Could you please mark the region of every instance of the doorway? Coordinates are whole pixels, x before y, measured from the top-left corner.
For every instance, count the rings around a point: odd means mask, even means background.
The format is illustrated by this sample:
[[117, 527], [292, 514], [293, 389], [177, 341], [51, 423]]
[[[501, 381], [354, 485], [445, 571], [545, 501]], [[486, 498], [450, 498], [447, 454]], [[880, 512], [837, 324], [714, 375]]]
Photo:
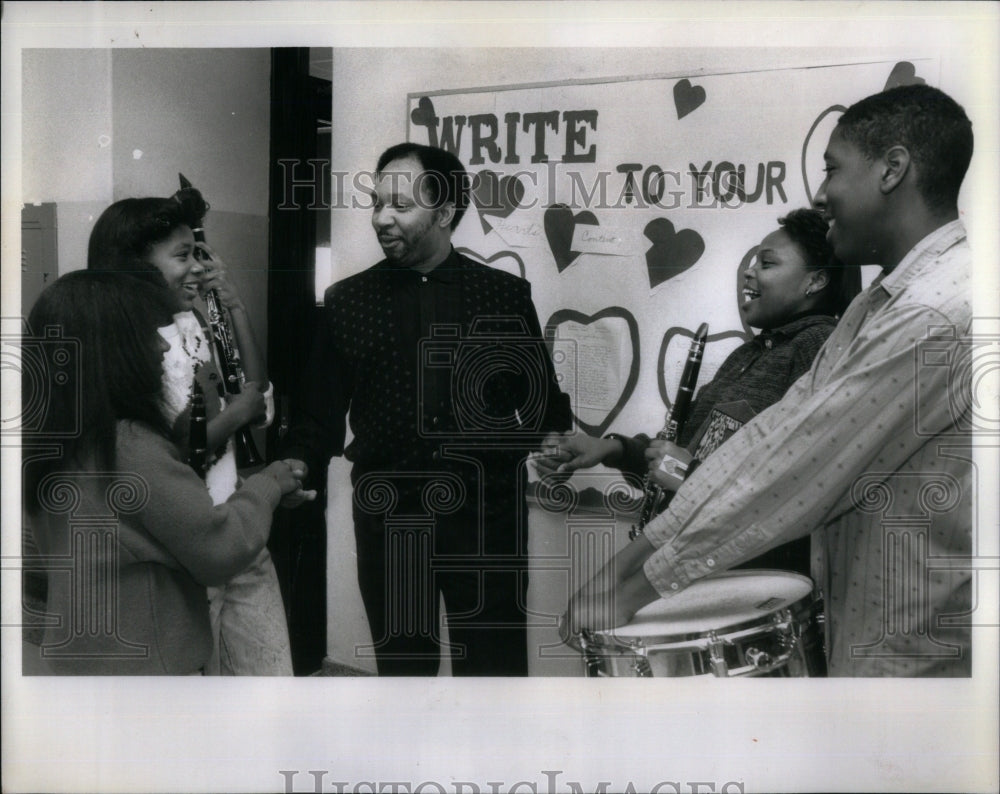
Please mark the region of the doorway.
[[[276, 420], [269, 430], [268, 449], [276, 448], [295, 410], [317, 317], [315, 278], [317, 251], [330, 250], [330, 218], [319, 184], [310, 192], [308, 173], [321, 180], [328, 171], [331, 154], [332, 82], [330, 49], [280, 48], [272, 50], [270, 196], [269, 202], [268, 349], [269, 371], [275, 388]], [[327, 610], [325, 500], [317, 499], [292, 511], [278, 508], [268, 546], [276, 565], [288, 620], [294, 672], [298, 676], [320, 672], [326, 653]]]

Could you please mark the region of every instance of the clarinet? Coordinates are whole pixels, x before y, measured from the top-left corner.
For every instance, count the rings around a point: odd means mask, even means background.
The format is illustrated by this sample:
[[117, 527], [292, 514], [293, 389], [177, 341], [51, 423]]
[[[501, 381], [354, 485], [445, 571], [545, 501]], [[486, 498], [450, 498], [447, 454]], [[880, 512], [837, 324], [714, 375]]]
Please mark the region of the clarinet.
[[[223, 379], [226, 392], [232, 396], [242, 392], [245, 380], [239, 352], [216, 290], [206, 290], [204, 297], [207, 309], [207, 319], [210, 327], [217, 356], [223, 369]], [[209, 207], [200, 194], [183, 175], [179, 174], [181, 189], [173, 195], [177, 201], [191, 209], [195, 221], [192, 230], [196, 242], [205, 243], [205, 236], [201, 222]], [[257, 449], [249, 428], [245, 426], [236, 431], [234, 438], [237, 467], [244, 468], [259, 465], [264, 461]]]
[[[708, 325], [702, 322], [693, 338], [682, 374], [676, 398], [666, 420], [664, 428], [656, 435], [657, 440], [676, 441], [686, 422], [692, 397], [696, 386], [708, 332]], [[664, 496], [664, 491], [655, 481], [648, 470], [643, 481], [643, 498], [637, 525], [633, 525], [629, 533], [629, 539], [633, 540], [643, 533], [644, 528], [653, 517]]]
[[189, 451], [188, 462], [201, 479], [205, 478], [207, 463], [207, 424], [204, 392], [196, 379], [193, 384], [191, 404], [189, 435]]

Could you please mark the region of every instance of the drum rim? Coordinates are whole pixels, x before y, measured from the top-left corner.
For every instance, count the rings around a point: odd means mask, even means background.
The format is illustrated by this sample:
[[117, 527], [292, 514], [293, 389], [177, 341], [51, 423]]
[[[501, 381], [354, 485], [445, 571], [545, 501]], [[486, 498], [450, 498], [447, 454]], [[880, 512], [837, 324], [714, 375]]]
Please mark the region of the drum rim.
[[731, 578], [748, 578], [767, 575], [772, 578], [794, 578], [810, 583], [810, 590], [801, 597], [779, 608], [764, 613], [751, 619], [694, 632], [664, 633], [641, 635], [619, 635], [615, 631], [628, 627], [629, 623], [611, 628], [587, 632], [586, 644], [596, 650], [625, 652], [652, 646], [667, 645], [708, 639], [710, 634], [724, 641], [728, 636], [758, 627], [765, 631], [774, 624], [776, 616], [787, 611], [793, 620], [799, 623], [800, 616], [811, 616], [819, 599], [817, 588], [813, 580], [795, 572], [766, 569], [753, 569], [749, 570], [725, 571], [705, 577], [697, 581]]

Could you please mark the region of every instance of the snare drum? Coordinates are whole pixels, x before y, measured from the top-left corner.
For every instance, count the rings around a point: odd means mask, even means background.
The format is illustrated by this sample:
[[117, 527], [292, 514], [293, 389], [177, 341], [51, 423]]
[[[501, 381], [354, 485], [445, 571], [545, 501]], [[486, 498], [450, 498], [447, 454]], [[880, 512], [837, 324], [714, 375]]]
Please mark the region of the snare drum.
[[822, 633], [822, 612], [810, 579], [794, 573], [766, 570], [724, 572], [698, 581], [674, 597], [652, 603], [639, 610], [627, 625], [603, 631], [583, 632], [572, 642], [582, 654], [587, 677], [661, 677], [711, 675], [719, 677], [756, 676], [813, 677], [826, 675]]

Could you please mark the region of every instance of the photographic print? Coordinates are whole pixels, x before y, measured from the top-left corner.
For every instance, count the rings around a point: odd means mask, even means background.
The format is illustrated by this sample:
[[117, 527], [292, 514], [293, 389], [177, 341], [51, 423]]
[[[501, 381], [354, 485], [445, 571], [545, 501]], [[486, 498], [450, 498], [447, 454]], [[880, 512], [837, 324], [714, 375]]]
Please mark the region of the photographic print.
[[988, 791], [997, 787], [998, 466], [997, 6], [978, 3], [382, 2], [11, 3], [3, 9], [3, 715], [5, 791], [555, 792]]

